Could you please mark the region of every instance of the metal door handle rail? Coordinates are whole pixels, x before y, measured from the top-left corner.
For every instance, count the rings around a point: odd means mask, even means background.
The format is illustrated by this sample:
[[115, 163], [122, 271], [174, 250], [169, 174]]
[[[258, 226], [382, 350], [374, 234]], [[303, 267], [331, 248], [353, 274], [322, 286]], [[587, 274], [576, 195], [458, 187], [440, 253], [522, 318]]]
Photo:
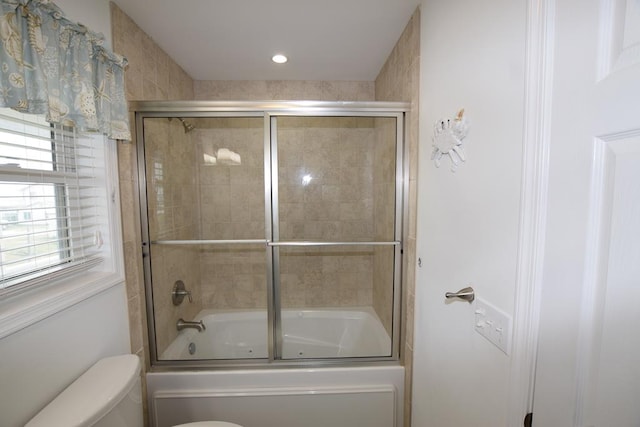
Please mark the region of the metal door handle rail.
[[160, 245], [214, 245], [237, 244], [264, 244], [275, 247], [284, 246], [396, 246], [402, 243], [399, 241], [337, 241], [332, 242], [324, 241], [282, 241], [274, 242], [264, 239], [241, 239], [239, 240], [163, 240], [151, 241], [151, 244]]
[[265, 239], [245, 239], [243, 240], [165, 240], [151, 241], [151, 244], [162, 245], [207, 245], [240, 244], [265, 244], [269, 241]]
[[269, 246], [273, 246], [277, 247], [282, 246], [386, 246], [395, 246], [400, 245], [401, 241], [383, 241], [367, 242], [363, 241], [345, 242], [344, 241], [338, 242], [331, 242], [309, 241], [282, 241], [274, 242], [268, 241], [267, 244]]

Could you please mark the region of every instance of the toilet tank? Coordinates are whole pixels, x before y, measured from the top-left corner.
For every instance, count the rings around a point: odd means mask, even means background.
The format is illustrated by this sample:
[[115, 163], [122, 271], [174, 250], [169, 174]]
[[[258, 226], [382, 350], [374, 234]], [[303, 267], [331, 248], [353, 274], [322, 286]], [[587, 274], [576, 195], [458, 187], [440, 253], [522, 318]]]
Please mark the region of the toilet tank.
[[32, 419], [25, 427], [143, 427], [142, 400], [140, 382], [140, 362], [138, 357], [134, 355], [121, 355], [101, 359], [68, 387]]

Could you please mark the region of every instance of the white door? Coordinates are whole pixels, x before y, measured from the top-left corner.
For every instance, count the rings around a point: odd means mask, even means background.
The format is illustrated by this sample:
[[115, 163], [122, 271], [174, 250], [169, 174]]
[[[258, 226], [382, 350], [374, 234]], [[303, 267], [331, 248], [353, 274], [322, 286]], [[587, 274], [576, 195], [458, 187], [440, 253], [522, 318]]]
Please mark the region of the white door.
[[[421, 88], [419, 181], [418, 185], [417, 252], [422, 264], [416, 271], [412, 420], [413, 427], [499, 427], [507, 425], [509, 374], [511, 358], [475, 331], [475, 305], [462, 300], [445, 301], [445, 294], [472, 285], [478, 296], [509, 315], [513, 315], [518, 245], [522, 150], [526, 8], [525, 1], [499, 0], [481, 2], [474, 0], [423, 0], [421, 8]], [[444, 155], [438, 168], [430, 158], [434, 125], [438, 119], [453, 119], [462, 108], [469, 123], [468, 133], [461, 148], [466, 159], [452, 173], [450, 157]]]
[[538, 360], [535, 385], [533, 425], [543, 427], [591, 426], [604, 427], [640, 427], [640, 317], [640, 0], [560, 0], [555, 2], [555, 14], [552, 103], [548, 209]]

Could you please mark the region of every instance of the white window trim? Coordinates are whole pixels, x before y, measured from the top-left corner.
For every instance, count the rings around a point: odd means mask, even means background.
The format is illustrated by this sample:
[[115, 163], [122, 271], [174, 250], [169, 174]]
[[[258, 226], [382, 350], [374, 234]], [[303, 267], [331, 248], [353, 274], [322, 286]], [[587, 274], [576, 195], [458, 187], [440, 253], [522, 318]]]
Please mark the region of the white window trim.
[[106, 148], [105, 153], [105, 179], [110, 200], [108, 204], [108, 211], [111, 251], [109, 258], [104, 260], [102, 264], [104, 271], [91, 271], [67, 277], [59, 277], [46, 284], [34, 287], [29, 287], [5, 296], [0, 299], [0, 339], [3, 338], [92, 297], [110, 288], [124, 283], [124, 262], [122, 240], [121, 217], [116, 142], [105, 139]]

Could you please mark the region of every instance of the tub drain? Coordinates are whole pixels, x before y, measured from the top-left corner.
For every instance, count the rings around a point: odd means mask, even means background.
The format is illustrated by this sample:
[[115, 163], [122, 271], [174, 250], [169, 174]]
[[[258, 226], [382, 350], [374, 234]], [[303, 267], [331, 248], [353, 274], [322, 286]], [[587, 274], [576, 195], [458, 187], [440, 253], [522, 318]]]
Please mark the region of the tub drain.
[[194, 355], [196, 351], [196, 346], [193, 342], [188, 345], [188, 351], [190, 355]]

